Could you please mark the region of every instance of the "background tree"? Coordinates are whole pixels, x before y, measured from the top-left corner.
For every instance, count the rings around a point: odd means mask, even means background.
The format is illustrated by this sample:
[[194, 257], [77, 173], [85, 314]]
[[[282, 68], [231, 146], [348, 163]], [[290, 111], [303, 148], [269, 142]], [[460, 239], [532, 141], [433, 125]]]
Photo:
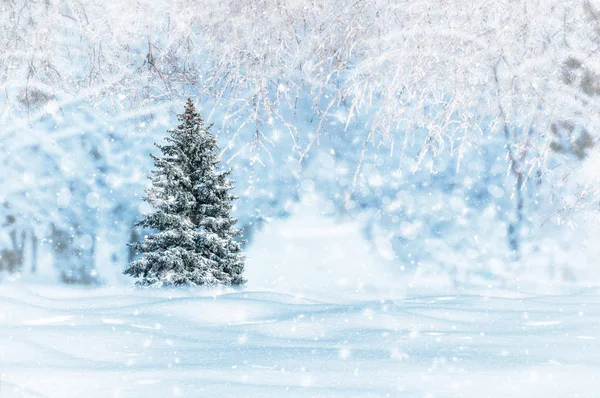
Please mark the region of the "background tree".
[[[540, 188], [560, 184], [560, 175], [583, 163], [600, 130], [598, 91], [598, 0], [504, 0], [463, 4], [448, 0], [391, 1], [387, 0], [348, 1], [232, 0], [178, 1], [156, 0], [151, 8], [143, 1], [55, 0], [39, 1], [0, 1], [0, 145], [0, 251], [15, 252], [11, 231], [17, 229], [24, 265], [51, 257], [65, 280], [81, 283], [96, 271], [93, 263], [119, 275], [127, 254], [119, 252], [121, 233], [136, 239], [131, 220], [138, 219], [138, 196], [152, 163], [145, 158], [150, 135], [160, 138], [177, 103], [190, 95], [201, 97], [207, 121], [218, 120], [223, 158], [241, 175], [236, 212], [249, 236], [258, 222], [287, 215], [302, 192], [299, 184], [311, 178], [318, 187], [331, 179], [306, 171], [333, 151], [339, 179], [328, 185], [339, 212], [361, 217], [374, 211], [380, 186], [369, 192], [370, 180], [392, 172], [401, 176], [400, 185], [418, 185], [417, 177], [444, 172], [438, 167], [455, 164], [457, 180], [473, 164], [491, 157], [506, 180], [492, 179], [507, 192], [498, 211], [506, 236], [501, 244], [516, 259], [526, 259], [535, 221], [529, 217], [536, 203], [549, 199], [539, 195]], [[82, 271], [68, 272], [75, 264], [65, 260], [78, 246], [87, 264]], [[88, 194], [101, 198], [99, 205], [86, 212]], [[54, 242], [52, 228], [59, 229], [65, 245]], [[69, 210], [61, 192], [70, 192]], [[8, 216], [15, 217], [12, 223], [1, 222]], [[568, 155], [570, 144], [577, 157]], [[69, 276], [91, 274], [82, 279]], [[450, 228], [444, 234], [460, 233]]]

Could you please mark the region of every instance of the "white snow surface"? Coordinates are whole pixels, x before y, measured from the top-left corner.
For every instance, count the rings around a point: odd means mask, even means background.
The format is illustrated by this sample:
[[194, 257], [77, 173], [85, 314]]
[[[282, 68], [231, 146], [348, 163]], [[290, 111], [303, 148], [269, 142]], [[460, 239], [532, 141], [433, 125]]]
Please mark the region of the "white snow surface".
[[416, 290], [398, 294], [388, 291], [336, 296], [334, 290], [323, 294], [300, 295], [254, 289], [235, 291], [169, 290], [123, 288], [82, 289], [38, 285], [0, 284], [0, 397], [25, 397], [475, 397], [597, 397], [600, 390], [600, 297], [598, 288], [572, 286], [556, 294], [491, 289], [430, 294]]
[[360, 231], [360, 223], [350, 220], [338, 220], [323, 215], [323, 209], [327, 209], [327, 202], [313, 195], [305, 195], [296, 207], [293, 215], [287, 219], [276, 220], [266, 225], [247, 249], [247, 260], [245, 276], [250, 287], [271, 290], [280, 290], [297, 294], [302, 294], [306, 291], [326, 292], [331, 291], [359, 292], [382, 288], [395, 289], [399, 286], [397, 273], [392, 272], [393, 268], [386, 265], [383, 257], [371, 247]]
[[356, 222], [330, 219], [321, 215], [327, 204], [305, 197], [290, 219], [271, 222], [248, 248], [247, 287], [242, 290], [177, 290], [139, 289], [125, 286], [90, 289], [40, 284], [41, 278], [0, 284], [0, 397], [123, 397], [543, 397], [597, 397], [600, 390], [600, 288], [572, 284], [537, 286], [527, 289], [514, 283], [500, 287], [462, 287], [409, 274], [390, 272], [380, 248], [368, 247]]

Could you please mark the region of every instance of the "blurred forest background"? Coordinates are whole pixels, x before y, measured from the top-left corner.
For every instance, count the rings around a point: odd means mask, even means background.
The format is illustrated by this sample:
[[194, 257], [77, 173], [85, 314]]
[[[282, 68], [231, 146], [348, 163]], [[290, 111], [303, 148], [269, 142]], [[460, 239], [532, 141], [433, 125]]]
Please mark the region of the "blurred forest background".
[[150, 208], [141, 200], [152, 163], [148, 155], [174, 125], [187, 97], [192, 97], [219, 138], [224, 162], [233, 168], [239, 197], [235, 211], [249, 246], [264, 223], [290, 216], [304, 195], [317, 195], [324, 201], [323, 214], [336, 220], [356, 219], [375, 256], [399, 272], [442, 276], [455, 284], [524, 278], [570, 281], [600, 280], [598, 210], [600, 163], [595, 153], [600, 121], [600, 3], [577, 0], [506, 0], [465, 2], [445, 0], [394, 1], [388, 0], [255, 0], [152, 0], [0, 0], [0, 279], [40, 275], [40, 269], [53, 269], [53, 279], [72, 284], [119, 283], [123, 267], [134, 257], [126, 245], [145, 233], [132, 225]]

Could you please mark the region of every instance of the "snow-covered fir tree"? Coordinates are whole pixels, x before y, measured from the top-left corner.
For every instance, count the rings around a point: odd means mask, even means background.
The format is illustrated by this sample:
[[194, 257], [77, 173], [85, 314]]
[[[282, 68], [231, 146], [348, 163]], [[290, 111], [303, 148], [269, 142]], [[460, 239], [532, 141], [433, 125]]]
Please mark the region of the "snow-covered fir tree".
[[166, 145], [156, 145], [162, 152], [162, 157], [151, 155], [156, 167], [151, 176], [152, 185], [147, 189], [145, 200], [153, 206], [154, 212], [145, 215], [139, 226], [157, 231], [131, 246], [142, 256], [131, 263], [124, 273], [137, 278], [140, 285], [178, 286], [185, 285], [239, 285], [245, 282], [242, 276], [245, 257], [241, 252], [243, 244], [239, 239], [239, 232], [234, 226], [237, 220], [230, 215], [233, 200], [237, 198], [230, 193], [234, 183], [228, 177], [232, 170], [220, 170], [216, 137], [209, 131], [212, 125], [206, 126], [189, 98], [184, 113], [178, 116], [180, 123], [176, 129], [170, 130]]

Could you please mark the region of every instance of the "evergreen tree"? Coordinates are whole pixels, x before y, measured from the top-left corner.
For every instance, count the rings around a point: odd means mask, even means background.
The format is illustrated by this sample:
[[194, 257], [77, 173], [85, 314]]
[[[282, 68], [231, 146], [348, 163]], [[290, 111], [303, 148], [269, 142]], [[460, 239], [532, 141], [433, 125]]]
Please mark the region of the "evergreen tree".
[[178, 116], [180, 124], [176, 129], [168, 130], [167, 145], [154, 144], [162, 151], [163, 157], [151, 155], [156, 167], [151, 176], [152, 185], [146, 191], [145, 200], [151, 204], [155, 211], [147, 215], [136, 225], [158, 231], [131, 245], [135, 251], [142, 254], [141, 258], [132, 262], [123, 273], [138, 278], [139, 285], [239, 285], [245, 282], [242, 276], [245, 257], [241, 254], [243, 243], [238, 240], [239, 232], [234, 226], [237, 220], [230, 215], [233, 200], [237, 198], [229, 192], [233, 187], [233, 181], [228, 178], [232, 170], [219, 170], [219, 157], [216, 137], [209, 131], [212, 125], [206, 126], [189, 98], [184, 113]]

